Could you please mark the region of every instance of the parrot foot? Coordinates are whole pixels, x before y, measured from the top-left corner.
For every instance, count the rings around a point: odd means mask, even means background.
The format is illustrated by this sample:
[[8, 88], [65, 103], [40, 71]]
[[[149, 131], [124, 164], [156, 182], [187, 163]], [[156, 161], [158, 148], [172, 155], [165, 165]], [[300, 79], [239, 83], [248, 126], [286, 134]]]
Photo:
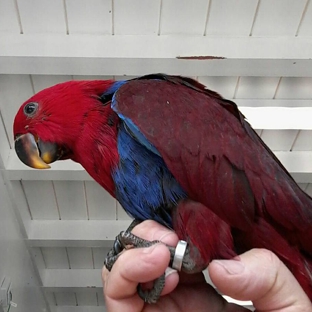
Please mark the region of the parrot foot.
[[[136, 236], [127, 230], [128, 231], [122, 231], [116, 238], [113, 248], [109, 252], [104, 262], [105, 267], [110, 271], [118, 258], [121, 252], [121, 251], [134, 248], [143, 248], [148, 247], [161, 242], [156, 240], [154, 241], [149, 241]], [[165, 284], [165, 274], [164, 274], [155, 280], [152, 289], [147, 290], [143, 290], [141, 285], [139, 284], [137, 288], [138, 294], [145, 302], [150, 304], [152, 303], [156, 303], [160, 296], [160, 294]]]

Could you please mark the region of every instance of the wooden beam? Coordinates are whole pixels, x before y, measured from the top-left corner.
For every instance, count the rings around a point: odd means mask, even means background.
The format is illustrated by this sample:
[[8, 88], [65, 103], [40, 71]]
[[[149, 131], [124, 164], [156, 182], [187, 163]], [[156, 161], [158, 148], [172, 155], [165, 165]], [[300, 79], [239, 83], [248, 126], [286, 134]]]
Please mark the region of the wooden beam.
[[28, 223], [26, 227], [27, 240], [26, 241], [29, 246], [36, 247], [111, 247], [116, 236], [122, 231], [127, 229], [131, 222], [128, 220], [74, 220], [76, 221], [68, 220], [33, 220]]
[[271, 76], [312, 77], [312, 61], [309, 53], [312, 49], [312, 37], [280, 37], [268, 38], [254, 37], [237, 37], [231, 38], [225, 37], [191, 36], [132, 36], [128, 35], [112, 36], [95, 36], [44, 34], [28, 35], [0, 34], [0, 74], [59, 74], [88, 75], [140, 75], [152, 72], [163, 72], [193, 76]]

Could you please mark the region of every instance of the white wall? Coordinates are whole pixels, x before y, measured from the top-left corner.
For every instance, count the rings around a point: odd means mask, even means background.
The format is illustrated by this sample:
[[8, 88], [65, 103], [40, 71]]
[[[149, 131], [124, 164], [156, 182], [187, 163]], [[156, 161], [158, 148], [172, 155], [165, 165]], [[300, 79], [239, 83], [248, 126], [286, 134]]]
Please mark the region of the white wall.
[[0, 284], [4, 276], [11, 278], [13, 299], [12, 301], [18, 304], [17, 308], [11, 307], [10, 312], [24, 312], [28, 311], [35, 312], [45, 312], [50, 310], [47, 307], [40, 289], [37, 277], [34, 271], [30, 257], [19, 229], [20, 228], [14, 213], [12, 205], [9, 198], [2, 173], [0, 176]]

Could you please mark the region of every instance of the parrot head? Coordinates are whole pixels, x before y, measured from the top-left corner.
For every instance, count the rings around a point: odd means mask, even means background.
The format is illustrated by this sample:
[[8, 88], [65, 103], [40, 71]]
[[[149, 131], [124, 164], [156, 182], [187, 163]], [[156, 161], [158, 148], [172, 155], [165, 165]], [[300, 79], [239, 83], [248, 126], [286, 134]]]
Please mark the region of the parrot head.
[[111, 114], [111, 109], [109, 105], [105, 106], [100, 100], [100, 96], [111, 87], [114, 81], [108, 80], [96, 80], [94, 81], [72, 81], [61, 83], [46, 89], [39, 92], [23, 103], [16, 114], [13, 127], [16, 153], [21, 161], [28, 166], [38, 169], [43, 169], [50, 168], [49, 164], [57, 160], [62, 160], [70, 158], [75, 160], [75, 146], [80, 137], [85, 130], [85, 120], [90, 113], [101, 110], [102, 122]]

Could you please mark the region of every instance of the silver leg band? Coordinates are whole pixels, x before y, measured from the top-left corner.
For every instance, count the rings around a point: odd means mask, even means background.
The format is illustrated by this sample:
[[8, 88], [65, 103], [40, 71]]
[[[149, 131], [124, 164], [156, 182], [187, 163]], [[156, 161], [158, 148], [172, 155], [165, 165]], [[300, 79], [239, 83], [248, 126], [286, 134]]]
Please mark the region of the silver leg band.
[[175, 251], [174, 260], [173, 258], [172, 268], [177, 270], [180, 271], [181, 269], [183, 260], [187, 246], [187, 242], [180, 240], [177, 245]]

